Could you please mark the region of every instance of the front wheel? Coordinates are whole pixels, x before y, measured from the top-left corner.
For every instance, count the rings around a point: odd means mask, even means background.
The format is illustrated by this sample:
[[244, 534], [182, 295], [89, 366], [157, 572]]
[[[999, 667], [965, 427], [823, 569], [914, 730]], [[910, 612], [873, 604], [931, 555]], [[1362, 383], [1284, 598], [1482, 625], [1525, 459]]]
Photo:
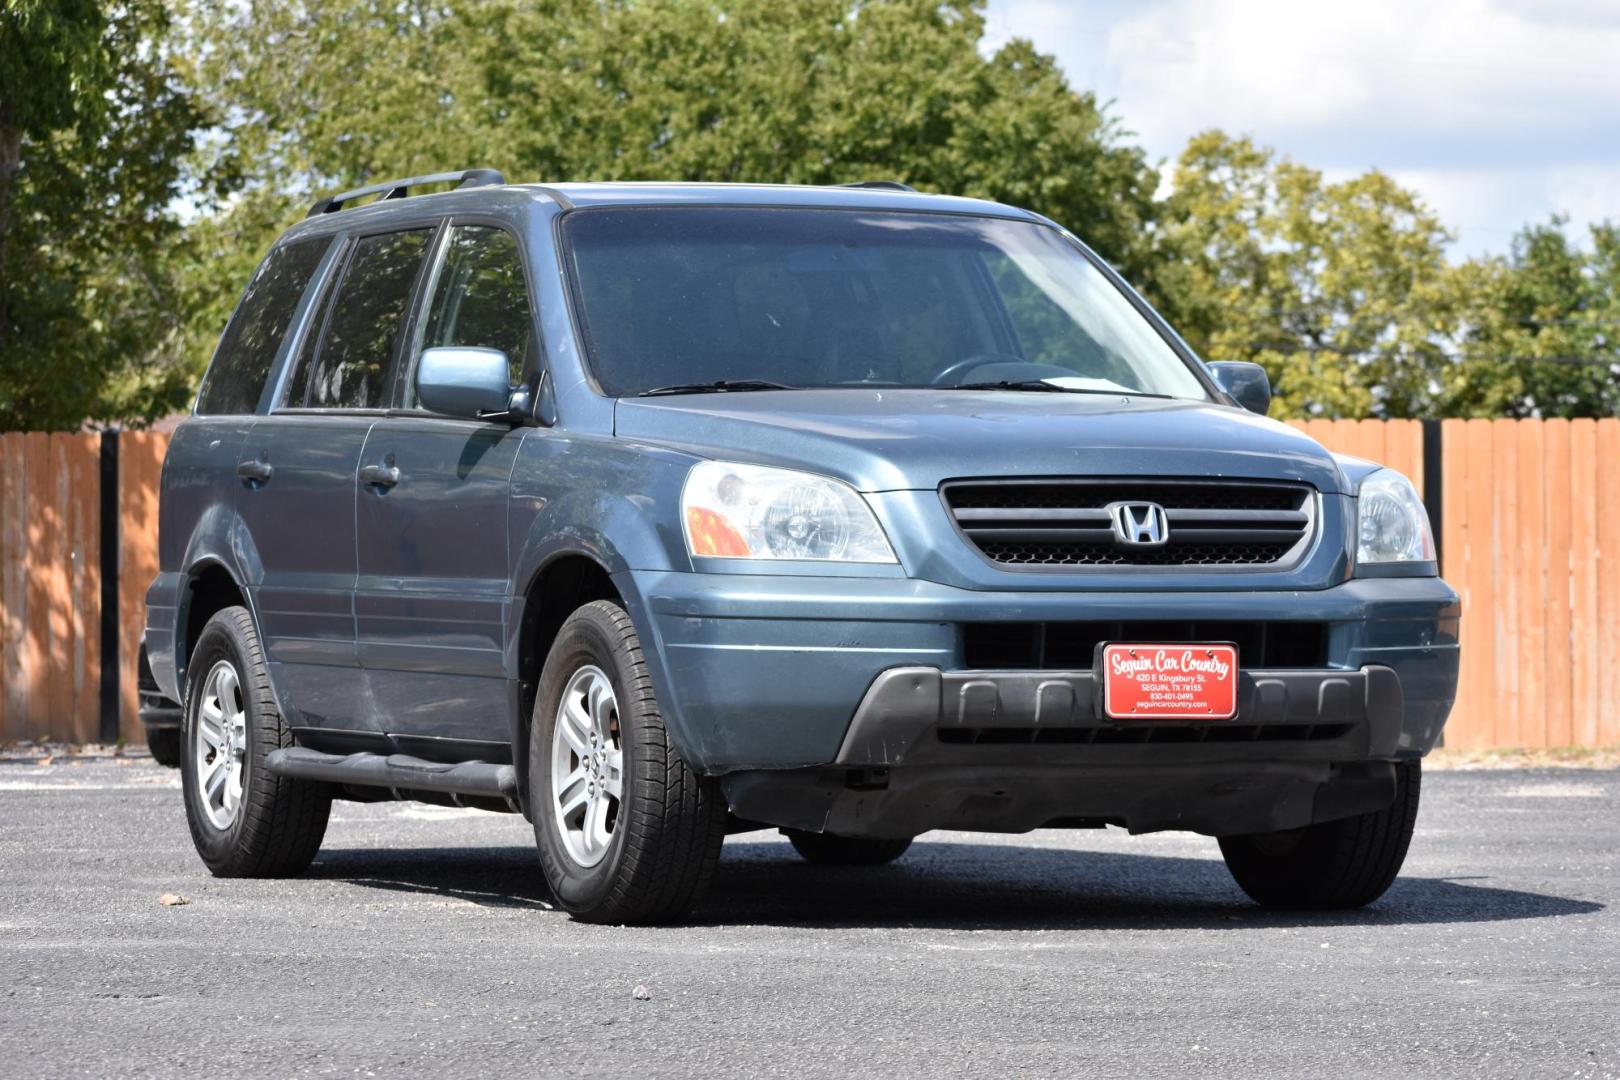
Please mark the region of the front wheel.
[[563, 625], [543, 668], [531, 721], [528, 792], [539, 855], [547, 881], [560, 906], [582, 921], [625, 924], [654, 923], [678, 918], [697, 903], [714, 873], [725, 833], [726, 806], [715, 782], [692, 771], [679, 755], [663, 724], [636, 633], [622, 606], [598, 600], [576, 610]]
[[1418, 810], [1421, 785], [1421, 765], [1416, 761], [1396, 765], [1397, 793], [1391, 806], [1375, 812], [1280, 832], [1222, 837], [1219, 842], [1226, 864], [1237, 884], [1257, 903], [1273, 909], [1318, 910], [1351, 909], [1363, 906], [1379, 898], [1395, 880], [1408, 850]]

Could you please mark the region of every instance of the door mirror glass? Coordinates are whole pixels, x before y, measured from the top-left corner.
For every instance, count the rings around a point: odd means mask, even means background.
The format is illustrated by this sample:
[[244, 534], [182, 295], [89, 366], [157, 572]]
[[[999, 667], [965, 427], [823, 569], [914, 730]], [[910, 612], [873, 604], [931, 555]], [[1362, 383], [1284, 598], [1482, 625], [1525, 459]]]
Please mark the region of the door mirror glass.
[[1264, 415], [1268, 412], [1271, 399], [1271, 388], [1267, 374], [1261, 365], [1245, 362], [1216, 362], [1208, 364], [1208, 368], [1217, 385], [1241, 407], [1257, 414]]
[[416, 386], [418, 402], [429, 411], [464, 418], [493, 418], [492, 414], [506, 415], [510, 408], [511, 387], [508, 381], [509, 363], [506, 353], [497, 349], [458, 346], [428, 348], [422, 353], [417, 367]]

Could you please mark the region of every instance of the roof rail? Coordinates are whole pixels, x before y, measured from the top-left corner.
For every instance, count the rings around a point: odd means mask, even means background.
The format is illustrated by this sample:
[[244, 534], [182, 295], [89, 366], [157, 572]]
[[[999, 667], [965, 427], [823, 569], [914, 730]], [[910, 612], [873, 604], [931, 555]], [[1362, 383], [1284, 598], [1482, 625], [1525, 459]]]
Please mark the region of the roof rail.
[[457, 172], [445, 172], [387, 181], [343, 192], [317, 200], [308, 211], [306, 218], [338, 211], [348, 202], [367, 195], [381, 194], [379, 201], [409, 197], [410, 188], [428, 184], [457, 182], [457, 189], [505, 184], [505, 178], [499, 170], [476, 168]]
[[848, 188], [879, 189], [909, 192], [915, 193], [917, 189], [898, 181], [877, 179], [879, 180], [865, 180], [841, 184], [836, 186]]

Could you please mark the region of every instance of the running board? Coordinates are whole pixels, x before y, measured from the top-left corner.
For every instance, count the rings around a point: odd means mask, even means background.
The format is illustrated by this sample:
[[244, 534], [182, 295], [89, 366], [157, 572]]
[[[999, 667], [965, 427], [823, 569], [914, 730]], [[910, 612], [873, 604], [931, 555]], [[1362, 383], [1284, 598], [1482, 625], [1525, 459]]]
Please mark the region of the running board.
[[517, 799], [517, 777], [513, 765], [481, 762], [440, 763], [400, 754], [387, 755], [365, 752], [342, 755], [330, 754], [303, 747], [275, 749], [268, 755], [266, 763], [270, 772], [283, 777], [410, 791], [421, 791], [512, 800]]

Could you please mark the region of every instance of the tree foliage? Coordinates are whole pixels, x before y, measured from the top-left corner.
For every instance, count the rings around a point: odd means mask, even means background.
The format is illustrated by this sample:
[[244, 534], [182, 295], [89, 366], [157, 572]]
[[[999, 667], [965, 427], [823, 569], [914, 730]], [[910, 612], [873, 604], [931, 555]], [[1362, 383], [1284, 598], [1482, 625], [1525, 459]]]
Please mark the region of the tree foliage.
[[1105, 105], [1068, 83], [1051, 56], [1018, 39], [987, 56], [980, 0], [115, 0], [0, 0], [0, 427], [73, 427], [86, 418], [145, 420], [184, 403], [253, 267], [271, 241], [320, 192], [392, 176], [492, 165], [516, 180], [669, 179], [826, 184], [878, 178], [1025, 206], [1070, 227], [1124, 272], [1208, 359], [1256, 359], [1273, 374], [1280, 415], [1595, 415], [1617, 410], [1620, 229], [1605, 224], [1579, 244], [1557, 219], [1525, 230], [1506, 257], [1449, 263], [1445, 227], [1417, 196], [1378, 171], [1335, 181], [1246, 140], [1211, 131], [1193, 139], [1162, 187], [1159, 173]]
[[1071, 90], [1052, 58], [1017, 40], [987, 59], [977, 47], [985, 27], [978, 5], [967, 0], [799, 0], [791, 5], [752, 0], [467, 0], [401, 5], [381, 0], [200, 6], [189, 26], [206, 58], [196, 74], [228, 107], [216, 171], [249, 178], [255, 215], [287, 191], [311, 192], [388, 177], [480, 164], [527, 180], [648, 179], [826, 184], [877, 178], [900, 180], [926, 190], [1002, 199], [1046, 213], [1079, 231], [1127, 272], [1148, 280], [1156, 170], [1093, 97]]
[[148, 418], [169, 411], [184, 398], [193, 372], [162, 363], [165, 346], [181, 325], [173, 301], [170, 261], [180, 226], [167, 208], [178, 192], [184, 158], [203, 119], [176, 79], [166, 44], [167, 12], [157, 0], [128, 0], [109, 6], [94, 0], [6, 0], [0, 19], [0, 428], [76, 429], [85, 419]]
[[1265, 365], [1275, 385], [1279, 415], [1426, 415], [1437, 406], [1435, 374], [1445, 363], [1447, 320], [1447, 232], [1415, 195], [1378, 171], [1330, 184], [1319, 172], [1275, 156], [1246, 140], [1211, 131], [1193, 139], [1179, 161], [1167, 205], [1164, 256], [1174, 268], [1169, 301], [1179, 327], [1201, 353], [1212, 359], [1246, 359]]
[[750, 0], [453, 0], [442, 4], [340, 1], [203, 8], [195, 25], [210, 54], [200, 74], [230, 104], [232, 149], [240, 171], [276, 186], [308, 189], [469, 164], [488, 165], [525, 179], [665, 179], [824, 184], [871, 178], [899, 179], [925, 189], [1003, 199], [1046, 212], [1088, 236], [1108, 256], [1135, 270], [1145, 264], [1144, 226], [1153, 216], [1157, 172], [1091, 96], [1072, 91], [1050, 56], [1016, 40], [987, 60], [977, 48], [985, 26], [977, 3], [966, 0], [798, 0], [790, 4]]
[[1547, 223], [1525, 227], [1514, 239], [1508, 257], [1477, 260], [1458, 269], [1454, 293], [1461, 323], [1456, 362], [1449, 372], [1447, 411], [1455, 415], [1592, 417], [1620, 415], [1620, 225], [1604, 223], [1592, 227], [1585, 248], [1567, 234], [1564, 220], [1555, 218]]
[[1620, 404], [1620, 355], [1614, 345], [1620, 318], [1620, 227], [1595, 227], [1590, 252], [1571, 241], [1559, 221], [1528, 228], [1515, 239], [1510, 257], [1451, 264], [1445, 255], [1449, 234], [1418, 196], [1378, 171], [1336, 182], [1245, 140], [1210, 131], [1192, 139], [1174, 171], [1174, 191], [1166, 198], [1161, 252], [1163, 304], [1182, 333], [1207, 358], [1251, 360], [1266, 366], [1277, 392], [1277, 416], [1611, 416]]

